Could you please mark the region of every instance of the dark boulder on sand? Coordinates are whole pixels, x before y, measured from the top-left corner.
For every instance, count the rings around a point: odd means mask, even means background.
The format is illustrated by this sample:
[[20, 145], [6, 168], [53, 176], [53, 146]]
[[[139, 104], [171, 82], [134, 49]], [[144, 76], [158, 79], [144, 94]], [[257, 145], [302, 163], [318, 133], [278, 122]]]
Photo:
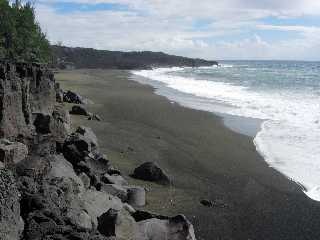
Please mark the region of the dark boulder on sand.
[[170, 218], [166, 216], [165, 216], [152, 213], [146, 211], [142, 211], [138, 210], [140, 211], [135, 211], [135, 212], [131, 214], [133, 218], [134, 218], [136, 222], [144, 221], [150, 219], [155, 218], [163, 220], [166, 220]]
[[85, 104], [85, 102], [82, 96], [76, 93], [69, 90], [69, 91], [63, 93], [63, 101], [69, 103], [81, 104]]
[[73, 106], [70, 112], [70, 114], [74, 115], [78, 115], [89, 116], [89, 114], [87, 110], [83, 107], [78, 105], [74, 105], [76, 106]]
[[156, 182], [163, 185], [168, 185], [172, 182], [171, 181], [169, 177], [156, 163], [152, 162], [148, 162], [144, 163], [135, 169], [134, 172], [131, 176], [135, 178], [143, 180], [148, 181]]
[[102, 121], [101, 117], [97, 114], [90, 114], [88, 118], [88, 120], [101, 121]]

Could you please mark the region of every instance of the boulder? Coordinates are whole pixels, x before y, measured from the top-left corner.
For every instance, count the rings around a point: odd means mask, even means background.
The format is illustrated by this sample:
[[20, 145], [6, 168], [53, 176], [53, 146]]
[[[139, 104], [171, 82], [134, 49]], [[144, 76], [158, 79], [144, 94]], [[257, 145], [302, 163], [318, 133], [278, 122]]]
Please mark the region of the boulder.
[[136, 211], [132, 206], [127, 203], [124, 203], [123, 206], [124, 209], [131, 214], [131, 215], [135, 213]]
[[91, 184], [90, 183], [90, 178], [83, 172], [81, 173], [80, 173], [79, 177], [83, 183], [85, 189], [89, 189]]
[[123, 202], [127, 201], [128, 197], [128, 193], [127, 189], [119, 185], [113, 184], [105, 184], [103, 183], [102, 182], [100, 191], [102, 191], [114, 196], [118, 197]]
[[163, 185], [169, 185], [171, 182], [170, 178], [168, 176], [156, 163], [152, 162], [148, 162], [144, 163], [135, 169], [133, 174], [131, 176], [135, 178], [147, 181], [151, 181], [156, 182]]
[[179, 214], [178, 216], [164, 220], [154, 218], [139, 222], [138, 223], [138, 228], [135, 234], [134, 239], [139, 240], [169, 240], [167, 239], [174, 240], [196, 240], [193, 227], [191, 223], [187, 220], [185, 216]]
[[88, 120], [102, 121], [101, 117], [99, 115], [95, 114], [90, 114], [90, 117], [89, 115]]
[[113, 168], [115, 167], [110, 167], [107, 172], [109, 175], [121, 175], [121, 171], [117, 169]]
[[81, 196], [82, 204], [84, 210], [91, 216], [95, 226], [98, 226], [98, 222], [97, 218], [102, 215], [100, 214], [106, 212], [110, 209], [121, 210], [123, 206], [123, 205], [120, 199], [116, 197], [106, 193], [107, 192], [92, 190], [94, 189], [89, 189]]
[[85, 102], [82, 96], [76, 93], [71, 91], [68, 91], [63, 93], [63, 101], [65, 102], [79, 104], [85, 104]]
[[90, 142], [90, 143], [92, 150], [96, 150], [98, 147], [98, 140], [95, 134], [92, 130], [92, 129], [88, 127], [81, 126], [77, 128], [76, 133], [80, 134], [81, 135]]
[[49, 173], [48, 171], [47, 177], [52, 178], [62, 178], [67, 179], [72, 181], [73, 186], [76, 191], [74, 192], [82, 193], [84, 190], [84, 185], [80, 178], [78, 177], [74, 171], [72, 164], [65, 159], [62, 155], [54, 155], [49, 157], [49, 159], [51, 167]]
[[40, 113], [33, 113], [34, 120], [33, 124], [35, 127], [37, 133], [40, 134], [47, 134], [51, 133], [50, 124], [51, 120], [51, 116], [46, 114]]
[[76, 106], [73, 106], [70, 112], [70, 114], [74, 115], [78, 115], [89, 116], [89, 112], [83, 107], [79, 105], [74, 105]]
[[74, 166], [82, 161], [84, 161], [85, 157], [91, 152], [91, 142], [86, 138], [82, 135], [76, 133], [71, 135], [66, 139], [66, 140], [63, 145], [62, 151], [65, 158], [74, 165]]
[[132, 215], [132, 216], [135, 220], [137, 222], [145, 221], [146, 220], [155, 218], [157, 219], [164, 220], [168, 220], [169, 218], [169, 217], [148, 212], [146, 211], [142, 211], [138, 210], [140, 211], [136, 211], [130, 214]]
[[91, 231], [94, 227], [94, 223], [91, 217], [85, 212], [87, 211], [76, 209], [69, 209], [67, 214], [67, 218], [70, 223], [75, 226], [76, 226], [78, 230], [83, 231]]
[[116, 236], [115, 229], [118, 217], [118, 211], [113, 209], [109, 209], [109, 210], [98, 217], [98, 231], [105, 236], [109, 237], [112, 236]]
[[125, 185], [128, 185], [128, 183], [121, 175], [115, 174], [114, 175], [110, 175], [107, 173], [106, 173], [101, 177], [101, 181], [107, 184]]
[[137, 224], [127, 211], [123, 209], [121, 210], [117, 210], [111, 209], [108, 211], [101, 215], [98, 219], [98, 228], [99, 232], [105, 236], [110, 237], [116, 237], [117, 240], [134, 240], [134, 234], [137, 228]]
[[0, 162], [2, 166], [2, 168], [6, 167], [8, 168], [13, 167], [20, 162], [26, 158], [28, 154], [28, 150], [27, 146], [19, 142], [12, 142], [6, 139], [1, 139], [0, 142]]
[[203, 205], [203, 206], [212, 208], [214, 207], [225, 208], [229, 206], [223, 201], [221, 200], [212, 200], [204, 199], [199, 202]]

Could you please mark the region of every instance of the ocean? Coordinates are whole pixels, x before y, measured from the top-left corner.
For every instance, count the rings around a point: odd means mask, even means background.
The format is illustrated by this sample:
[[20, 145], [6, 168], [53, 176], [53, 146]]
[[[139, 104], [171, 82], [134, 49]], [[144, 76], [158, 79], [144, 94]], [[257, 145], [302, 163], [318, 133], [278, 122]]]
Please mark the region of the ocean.
[[261, 120], [261, 126], [254, 139], [254, 143], [258, 151], [269, 165], [302, 186], [306, 196], [320, 202], [320, 62], [276, 61], [222, 61], [219, 66], [192, 68], [161, 68], [150, 70], [133, 71], [133, 74], [144, 77], [143, 83], [149, 84], [155, 87], [158, 94], [163, 95], [173, 101], [185, 106], [210, 112], [257, 119]]

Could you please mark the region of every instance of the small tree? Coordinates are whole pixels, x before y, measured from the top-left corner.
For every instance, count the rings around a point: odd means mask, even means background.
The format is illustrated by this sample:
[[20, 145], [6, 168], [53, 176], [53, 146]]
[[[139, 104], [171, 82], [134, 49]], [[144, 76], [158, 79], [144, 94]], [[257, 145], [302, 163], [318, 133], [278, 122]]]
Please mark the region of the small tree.
[[28, 61], [49, 61], [51, 55], [50, 44], [45, 35], [36, 21], [35, 18], [34, 8], [30, 1], [23, 4], [20, 0], [16, 0], [11, 6], [7, 0], [0, 0], [0, 57], [3, 57], [15, 59], [20, 59]]

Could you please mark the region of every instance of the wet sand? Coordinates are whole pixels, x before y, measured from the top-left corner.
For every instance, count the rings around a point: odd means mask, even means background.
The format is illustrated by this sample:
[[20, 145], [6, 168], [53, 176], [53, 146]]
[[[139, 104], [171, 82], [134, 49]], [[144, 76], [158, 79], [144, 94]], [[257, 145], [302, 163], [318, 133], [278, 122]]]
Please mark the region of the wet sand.
[[[256, 151], [250, 136], [242, 135], [225, 127], [222, 118], [210, 113], [182, 107], [176, 103], [172, 103], [165, 98], [155, 94], [152, 87], [128, 80], [130, 72], [117, 70], [76, 70], [61, 72], [55, 76], [65, 90], [71, 89], [89, 98], [93, 103], [87, 106], [88, 110], [102, 116], [103, 122], [89, 121], [82, 117], [73, 117], [73, 124], [90, 126], [98, 136], [100, 147], [109, 157], [112, 163], [128, 176], [136, 166], [146, 161], [156, 161], [172, 176], [174, 184], [170, 187], [164, 187], [159, 185], [127, 178], [131, 184], [143, 185], [148, 189], [147, 198], [148, 204], [144, 209], [163, 214], [174, 215], [180, 213], [185, 214], [194, 225], [198, 239], [311, 239], [320, 239], [320, 203], [310, 200], [304, 195], [299, 186], [268, 166]], [[202, 199], [209, 199], [220, 203], [212, 208], [204, 207], [198, 202]]]

